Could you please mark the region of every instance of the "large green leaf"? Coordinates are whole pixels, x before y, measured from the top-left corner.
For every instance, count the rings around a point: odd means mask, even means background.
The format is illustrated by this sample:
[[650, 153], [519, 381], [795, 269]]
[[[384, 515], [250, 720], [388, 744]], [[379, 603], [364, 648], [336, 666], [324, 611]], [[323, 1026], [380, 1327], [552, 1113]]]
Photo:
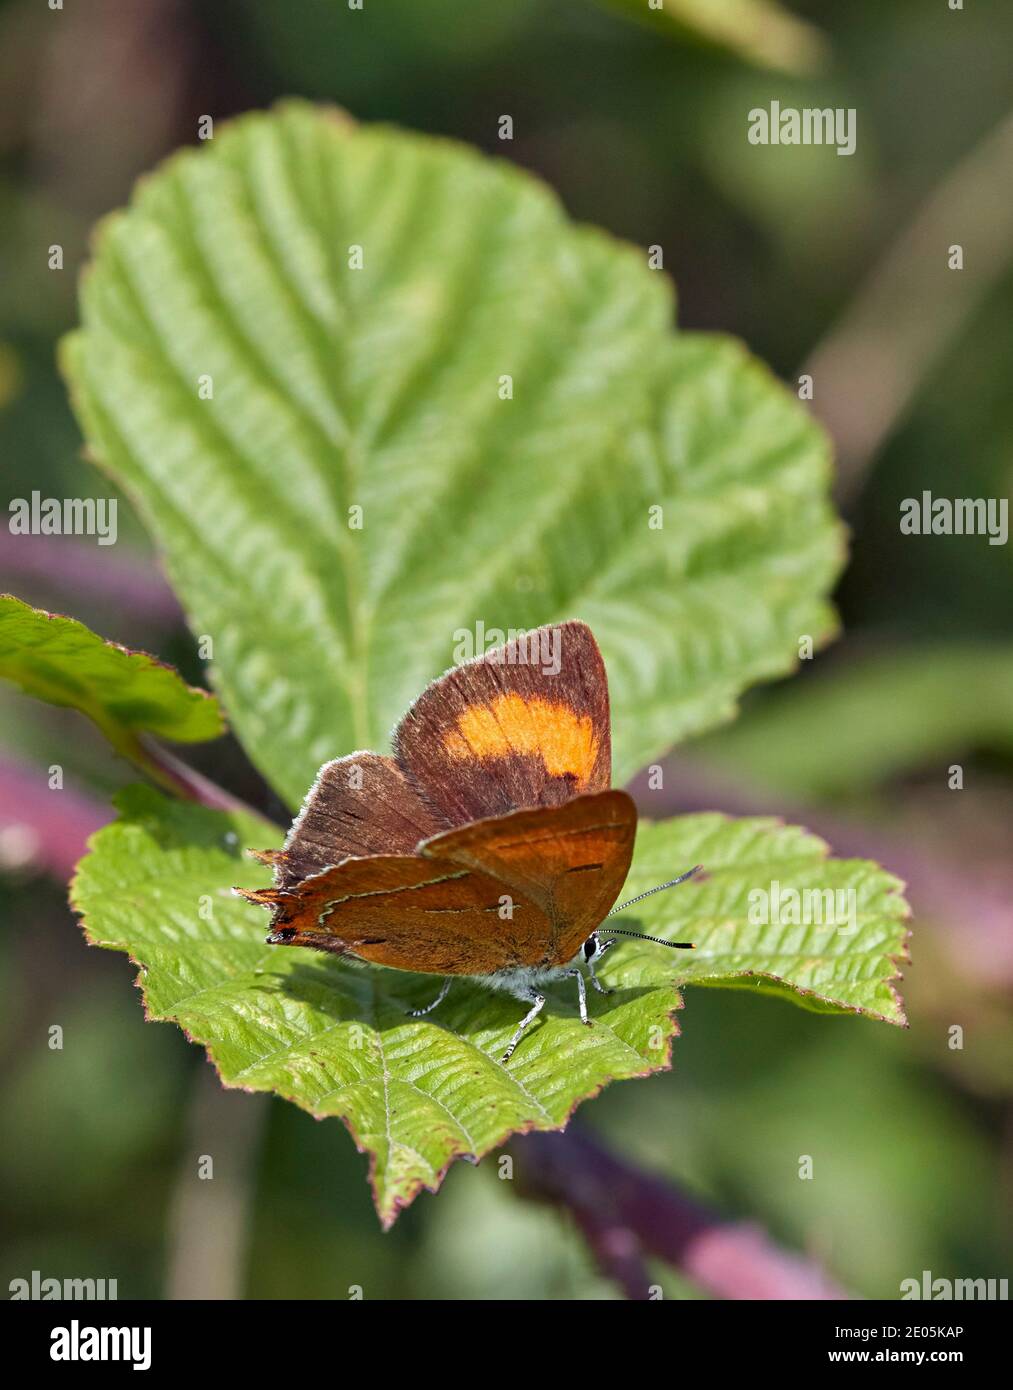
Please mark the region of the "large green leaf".
[[[824, 844], [804, 832], [763, 820], [732, 821], [712, 814], [641, 827], [629, 890], [639, 891], [700, 860], [709, 876], [648, 900], [623, 916], [624, 927], [698, 943], [693, 954], [627, 941], [604, 959], [600, 976], [616, 993], [590, 996], [593, 1028], [581, 1026], [571, 980], [552, 987], [547, 1012], [505, 1066], [498, 1060], [522, 1010], [516, 1001], [458, 980], [445, 1003], [424, 1021], [407, 1019], [405, 1010], [431, 1001], [438, 984], [433, 977], [351, 966], [315, 952], [264, 945], [265, 914], [230, 893], [231, 886], [267, 883], [267, 870], [243, 858], [243, 846], [266, 847], [262, 822], [166, 800], [148, 788], [130, 788], [121, 799], [121, 819], [97, 834], [74, 882], [73, 899], [93, 943], [126, 952], [138, 963], [149, 1017], [178, 1021], [192, 1039], [206, 1045], [226, 1085], [276, 1092], [318, 1116], [342, 1116], [360, 1148], [369, 1152], [377, 1209], [387, 1225], [423, 1186], [435, 1190], [454, 1157], [484, 1154], [514, 1131], [561, 1128], [576, 1105], [610, 1081], [668, 1067], [681, 983], [738, 984], [750, 975], [786, 992], [805, 991], [818, 1003], [903, 1021], [891, 982], [903, 951], [905, 907], [895, 880], [871, 863], [828, 861]], [[751, 926], [749, 894], [776, 881], [784, 886], [853, 889], [858, 906], [853, 935], [818, 926]]]
[[77, 709], [93, 720], [119, 750], [134, 747], [138, 734], [149, 733], [178, 742], [195, 742], [217, 738], [225, 729], [217, 700], [205, 691], [187, 685], [175, 670], [147, 654], [106, 641], [76, 620], [34, 608], [11, 595], [0, 595], [0, 675], [40, 700]]
[[[201, 151], [179, 154], [139, 186], [130, 209], [105, 223], [82, 293], [82, 328], [65, 343], [64, 364], [93, 453], [135, 499], [199, 633], [214, 639], [213, 675], [250, 756], [294, 805], [324, 760], [362, 746], [384, 750], [390, 728], [427, 681], [453, 663], [461, 629], [526, 627], [573, 616], [591, 623], [610, 667], [617, 782], [685, 735], [727, 718], [746, 684], [791, 669], [800, 636], [827, 637], [834, 621], [824, 598], [841, 563], [841, 537], [827, 502], [826, 439], [800, 406], [735, 342], [705, 335], [670, 335], [670, 286], [639, 251], [569, 222], [552, 195], [528, 175], [450, 143], [354, 125], [335, 114], [291, 104], [220, 129]], [[348, 266], [353, 246], [362, 247], [363, 269]], [[199, 378], [211, 378], [212, 399], [200, 399]], [[502, 377], [513, 379], [512, 399], [500, 399]]]

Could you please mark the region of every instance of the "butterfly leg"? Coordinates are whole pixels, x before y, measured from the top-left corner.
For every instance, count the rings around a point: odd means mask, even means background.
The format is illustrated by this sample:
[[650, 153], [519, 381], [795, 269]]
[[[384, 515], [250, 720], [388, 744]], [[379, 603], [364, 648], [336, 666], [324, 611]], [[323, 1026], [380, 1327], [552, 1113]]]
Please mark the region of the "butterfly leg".
[[407, 1016], [412, 1017], [422, 1017], [427, 1015], [435, 1009], [445, 998], [449, 990], [453, 978], [448, 976], [444, 980], [441, 990], [436, 998], [432, 1003], [425, 1007], [406, 1011]]
[[615, 992], [613, 988], [608, 988], [602, 985], [597, 977], [593, 959], [587, 962], [590, 976], [592, 984], [596, 991], [603, 995], [609, 995]]
[[566, 972], [565, 978], [575, 978], [578, 983], [578, 997], [581, 1022], [587, 1026], [591, 1026], [591, 1021], [588, 1017], [585, 982], [581, 970], [574, 968]]
[[525, 1031], [538, 1015], [546, 1002], [545, 995], [531, 991], [524, 997], [532, 1002], [532, 1007], [522, 1020], [515, 1032], [501, 1059], [501, 1063], [505, 1063], [512, 1055]]

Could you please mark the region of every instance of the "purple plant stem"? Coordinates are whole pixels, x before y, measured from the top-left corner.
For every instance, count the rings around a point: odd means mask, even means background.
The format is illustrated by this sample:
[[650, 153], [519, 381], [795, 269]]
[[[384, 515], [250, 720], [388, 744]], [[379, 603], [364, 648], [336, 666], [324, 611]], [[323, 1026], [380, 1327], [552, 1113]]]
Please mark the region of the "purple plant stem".
[[[0, 757], [0, 870], [45, 873], [60, 881], [69, 880], [91, 834], [113, 819], [113, 811], [91, 795], [67, 788], [50, 789], [46, 770]], [[160, 747], [146, 741], [140, 766], [165, 790], [215, 810], [258, 813]]]
[[230, 812], [241, 812], [252, 815], [258, 814], [254, 809], [191, 767], [158, 743], [143, 736], [138, 736], [134, 751], [124, 749], [124, 756], [128, 756], [158, 785], [172, 794], [215, 810]]
[[777, 1247], [755, 1223], [730, 1222], [682, 1193], [666, 1179], [643, 1171], [612, 1154], [586, 1132], [574, 1127], [564, 1134], [531, 1134], [515, 1145], [523, 1194], [558, 1205], [571, 1213], [605, 1275], [617, 1282], [629, 1299], [649, 1300], [652, 1280], [641, 1262], [646, 1254], [666, 1262], [715, 1298], [739, 1300], [837, 1300], [849, 1297], [813, 1261]]

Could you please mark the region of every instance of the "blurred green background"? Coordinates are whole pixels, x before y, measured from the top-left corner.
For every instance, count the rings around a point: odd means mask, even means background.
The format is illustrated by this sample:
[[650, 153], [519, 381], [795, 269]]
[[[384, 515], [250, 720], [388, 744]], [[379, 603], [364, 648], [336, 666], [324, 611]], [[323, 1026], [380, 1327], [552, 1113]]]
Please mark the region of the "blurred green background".
[[[358, 117], [461, 138], [540, 173], [575, 215], [643, 245], [660, 244], [678, 287], [682, 327], [732, 330], [790, 383], [811, 366], [815, 401], [841, 448], [841, 505], [852, 529], [852, 559], [839, 593], [844, 637], [782, 686], [751, 693], [735, 726], [678, 752], [669, 766], [670, 809], [762, 810], [802, 818], [844, 853], [870, 854], [908, 878], [916, 916], [914, 963], [905, 986], [911, 1031], [813, 1014], [744, 992], [690, 991], [672, 1074], [613, 1087], [581, 1114], [611, 1144], [733, 1216], [760, 1221], [777, 1241], [812, 1254], [857, 1295], [897, 1298], [904, 1277], [1008, 1277], [1013, 1177], [1013, 855], [1013, 598], [1009, 550], [979, 537], [902, 537], [899, 502], [909, 495], [1008, 497], [1013, 466], [1013, 234], [1010, 218], [1013, 9], [1001, 0], [977, 0], [962, 13], [922, 0], [796, 5], [811, 29], [768, 18], [752, 34], [747, 3], [674, 4], [687, 23], [637, 22], [646, 7], [620, 0], [370, 0], [356, 13], [339, 0], [96, 0], [57, 11], [23, 0], [0, 5], [0, 450], [4, 497], [111, 495], [110, 486], [85, 461], [54, 363], [54, 343], [75, 321], [75, 283], [94, 221], [127, 198], [134, 179], [177, 145], [194, 142], [202, 113], [218, 119], [291, 93], [340, 103]], [[109, 791], [131, 777], [80, 718], [25, 701], [0, 691], [0, 1085], [3, 1276], [118, 1277], [120, 1296], [346, 1297], [354, 1284], [369, 1298], [613, 1297], [565, 1216], [519, 1199], [489, 1158], [480, 1168], [457, 1164], [438, 1199], [424, 1196], [382, 1237], [368, 1198], [364, 1162], [338, 1122], [317, 1123], [283, 1102], [221, 1092], [202, 1056], [175, 1028], [146, 1025], [126, 960], [86, 948], [65, 904], [64, 882], [86, 826], [102, 818]], [[144, 535], [123, 504], [116, 548], [63, 537], [18, 548], [0, 527], [0, 586], [199, 673], [189, 637], [160, 585]], [[770, 103], [857, 109], [858, 151], [749, 146], [747, 110]], [[214, 745], [201, 758], [221, 781], [273, 809], [239, 749]], [[66, 768], [68, 815], [49, 825], [33, 792], [52, 763]], [[196, 1154], [214, 1152], [219, 1183], [196, 1182]], [[668, 1296], [698, 1296], [677, 1274], [660, 1272]], [[732, 11], [731, 46], [715, 39], [714, 21]], [[947, 270], [946, 247], [964, 245], [965, 271]], [[64, 245], [64, 271], [46, 268], [50, 244]], [[513, 142], [496, 138], [502, 113], [514, 116]], [[813, 1156], [814, 1180], [799, 1181], [799, 1155]], [[63, 1050], [48, 1048], [51, 1025], [64, 1028]], [[963, 768], [963, 790], [949, 789], [950, 766]]]

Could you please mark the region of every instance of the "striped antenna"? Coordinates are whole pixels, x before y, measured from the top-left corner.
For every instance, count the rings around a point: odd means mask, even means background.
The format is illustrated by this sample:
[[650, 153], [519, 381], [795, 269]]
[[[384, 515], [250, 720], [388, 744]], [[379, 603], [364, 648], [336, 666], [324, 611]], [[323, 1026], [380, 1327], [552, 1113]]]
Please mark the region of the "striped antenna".
[[[678, 877], [643, 893], [613, 908], [606, 916], [610, 917], [621, 912], [652, 895], [678, 885], [688, 880], [701, 869], [703, 865], [697, 865]], [[674, 949], [695, 949], [694, 943], [672, 942], [635, 932], [618, 929], [608, 929], [618, 936], [623, 936], [659, 944]]]
[[635, 932], [613, 930], [612, 940], [617, 936], [623, 936], [664, 946], [675, 949], [695, 949], [695, 943], [672, 942]]
[[659, 892], [678, 885], [686, 881], [701, 870], [703, 866], [698, 864], [678, 877], [668, 882], [646, 891], [623, 903], [613, 907], [606, 917], [618, 914], [642, 900]]

